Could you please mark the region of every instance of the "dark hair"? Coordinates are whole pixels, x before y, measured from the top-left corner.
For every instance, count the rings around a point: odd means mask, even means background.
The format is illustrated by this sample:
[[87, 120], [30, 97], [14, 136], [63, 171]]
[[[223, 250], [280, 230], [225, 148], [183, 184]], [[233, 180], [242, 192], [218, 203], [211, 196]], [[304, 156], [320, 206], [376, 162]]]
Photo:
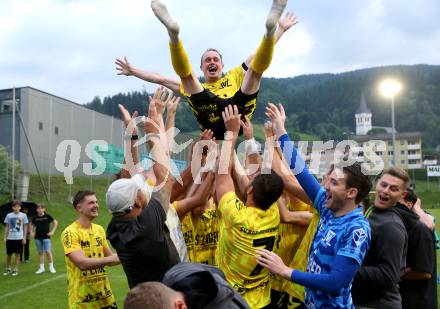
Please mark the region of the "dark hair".
[[73, 201], [73, 205], [75, 209], [77, 205], [83, 201], [86, 196], [95, 195], [96, 197], [96, 193], [92, 191], [86, 190], [82, 191], [78, 191], [75, 195]]
[[284, 188], [284, 184], [282, 179], [275, 171], [271, 170], [269, 174], [260, 174], [255, 177], [252, 183], [253, 189], [253, 198], [256, 205], [254, 205], [263, 210], [267, 210], [272, 204], [278, 200], [282, 193]]
[[45, 204], [39, 203], [38, 205], [37, 203], [37, 208], [40, 208], [38, 207], [43, 208], [45, 209], [46, 208]]
[[21, 207], [22, 206], [22, 202], [19, 200], [14, 200], [12, 203], [11, 207], [15, 207], [13, 206], [18, 205]]
[[362, 172], [361, 163], [356, 162], [349, 166], [342, 167], [342, 171], [346, 176], [346, 188], [356, 188], [358, 191], [357, 195], [355, 199], [355, 203], [358, 204], [366, 197], [367, 197], [370, 190], [372, 186], [372, 184], [370, 176], [366, 175]]
[[409, 188], [406, 189], [407, 193], [404, 198], [404, 200], [408, 202], [412, 202], [413, 204], [414, 205], [417, 201], [418, 198], [414, 191], [415, 190], [413, 190]]
[[400, 179], [404, 182], [404, 187], [405, 189], [408, 185], [410, 179], [409, 178], [407, 173], [402, 169], [398, 167], [394, 166], [393, 166], [386, 169], [382, 172], [381, 177], [386, 174], [387, 174]]
[[144, 282], [139, 284], [130, 290], [127, 295], [124, 302], [124, 309], [142, 309], [146, 308], [153, 309], [168, 309], [168, 305], [173, 295], [173, 290], [163, 284], [159, 282]]
[[217, 49], [211, 48], [209, 48], [202, 54], [201, 59], [201, 66], [203, 63], [203, 58], [206, 53], [212, 51], [217, 52], [220, 57], [221, 62], [223, 63], [222, 55]]

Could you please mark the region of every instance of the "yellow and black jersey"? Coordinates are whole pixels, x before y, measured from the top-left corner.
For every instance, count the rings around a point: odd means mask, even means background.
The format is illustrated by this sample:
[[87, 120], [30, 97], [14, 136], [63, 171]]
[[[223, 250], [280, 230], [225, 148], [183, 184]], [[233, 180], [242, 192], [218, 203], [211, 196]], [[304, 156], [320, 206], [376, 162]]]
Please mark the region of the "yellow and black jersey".
[[116, 308], [115, 298], [111, 290], [106, 268], [104, 266], [88, 270], [82, 270], [73, 263], [68, 256], [72, 252], [80, 250], [84, 252], [85, 257], [92, 258], [103, 258], [105, 255], [105, 251], [108, 246], [104, 229], [100, 225], [94, 224], [88, 229], [83, 228], [76, 220], [64, 230], [61, 235], [61, 240], [63, 245], [67, 270], [68, 296], [68, 302], [69, 308], [88, 308], [92, 309], [99, 308]]
[[[279, 227], [279, 231], [275, 245], [273, 251], [279, 255], [283, 259], [284, 264], [289, 265], [292, 261], [300, 245], [307, 230], [307, 227], [286, 223], [282, 223]], [[303, 202], [297, 198], [291, 197], [290, 201], [287, 205], [288, 211], [311, 211], [312, 206], [308, 204]], [[286, 280], [279, 276], [274, 276], [271, 278], [272, 282], [271, 285], [272, 289], [280, 292], [284, 291]]]
[[[216, 260], [216, 252], [218, 244], [219, 232], [219, 216], [215, 205], [211, 198], [209, 207], [202, 212], [197, 218], [194, 219], [190, 211], [181, 220], [182, 231], [187, 248], [189, 260], [192, 262], [207, 264], [217, 266], [218, 264]], [[174, 202], [172, 207], [176, 208], [178, 202]]]
[[220, 269], [224, 272], [227, 280], [244, 298], [248, 303], [251, 308], [260, 308], [270, 304], [270, 286], [269, 279], [270, 275], [268, 270], [258, 265], [255, 256], [255, 250], [264, 248], [272, 250], [276, 240], [280, 219], [278, 207], [275, 203], [265, 211], [255, 207], [248, 207], [240, 200], [234, 192], [229, 192], [222, 197], [219, 203], [218, 209], [221, 215], [220, 226], [220, 236], [218, 248], [218, 260]]
[[225, 107], [231, 104], [237, 105], [241, 114], [252, 118], [256, 107], [256, 98], [259, 92], [249, 95], [243, 94], [240, 89], [244, 79], [245, 72], [248, 68], [244, 62], [243, 64], [229, 71], [220, 79], [213, 83], [202, 83], [204, 89], [201, 93], [191, 94], [185, 93], [181, 84], [181, 94], [185, 96], [202, 130], [206, 129], [210, 129], [214, 132], [214, 136], [218, 139], [223, 140], [225, 129], [221, 113]]

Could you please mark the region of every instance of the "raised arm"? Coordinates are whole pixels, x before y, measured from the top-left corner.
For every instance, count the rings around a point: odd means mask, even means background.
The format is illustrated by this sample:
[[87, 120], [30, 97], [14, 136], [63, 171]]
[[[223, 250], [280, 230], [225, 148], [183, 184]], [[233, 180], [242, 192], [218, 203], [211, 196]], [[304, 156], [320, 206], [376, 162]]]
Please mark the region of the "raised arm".
[[146, 71], [133, 67], [128, 60], [126, 56], [122, 59], [117, 58], [115, 61], [116, 66], [116, 70], [120, 72], [116, 73], [119, 75], [134, 76], [145, 81], [163, 86], [177, 93], [181, 92], [180, 91], [180, 85], [179, 81], [162, 75], [158, 73]]
[[161, 93], [159, 88], [150, 100], [148, 111], [148, 118], [144, 117], [142, 121], [145, 133], [146, 133], [151, 151], [150, 154], [154, 162], [153, 166], [153, 170], [156, 180], [156, 186], [159, 186], [159, 190], [156, 195], [158, 197], [163, 208], [167, 211], [169, 206], [172, 184], [172, 178], [170, 170], [170, 156], [169, 145], [164, 128], [163, 119], [157, 112], [156, 105], [158, 100], [161, 100], [160, 95]]
[[133, 112], [132, 117], [126, 108], [120, 103], [118, 106], [125, 128], [124, 140], [126, 149], [128, 147], [130, 148], [125, 150], [126, 155], [131, 154], [131, 162], [124, 157], [123, 168], [121, 169], [120, 176], [122, 178], [129, 178], [133, 175], [140, 172], [140, 171], [136, 169], [136, 165], [137, 167], [139, 162], [138, 147], [134, 145], [136, 144], [138, 138], [137, 127], [134, 119], [138, 116], [138, 112], [136, 111]]
[[296, 176], [299, 183], [306, 193], [308, 197], [313, 203], [318, 193], [321, 189], [320, 184], [308, 169], [303, 159], [299, 154], [293, 143], [290, 139], [285, 128], [285, 123], [286, 115], [283, 107], [280, 103], [278, 107], [271, 103], [268, 103], [266, 110], [266, 115], [272, 120], [273, 130], [280, 143], [281, 150], [283, 151], [283, 155], [287, 162], [289, 162], [290, 169], [294, 170], [298, 169]]
[[277, 202], [280, 214], [280, 220], [282, 223], [286, 223], [293, 224], [301, 226], [306, 227], [308, 226], [313, 216], [312, 212], [306, 211], [290, 211], [287, 207], [285, 202], [281, 197]]
[[256, 143], [254, 136], [254, 130], [253, 125], [249, 118], [245, 114], [245, 118], [244, 121], [240, 119], [241, 126], [243, 129], [243, 133], [245, 140], [245, 144], [249, 145], [250, 151], [246, 151], [246, 166], [251, 165], [249, 164], [258, 165], [258, 167], [261, 163], [261, 160]]
[[197, 207], [201, 206], [208, 200], [214, 178], [214, 174], [209, 171], [205, 178], [200, 185], [196, 185], [197, 187], [194, 193], [185, 198], [186, 199], [176, 201], [176, 211], [180, 219], [187, 213]]
[[[298, 20], [296, 16], [293, 12], [288, 12], [278, 21], [278, 26], [275, 32], [275, 42], [278, 43], [278, 42], [285, 32], [289, 30], [290, 28], [298, 23]], [[246, 65], [249, 67], [250, 64], [255, 54], [251, 54], [245, 61]]]
[[239, 114], [237, 106], [228, 105], [222, 113], [222, 115], [226, 128], [225, 137], [220, 151], [218, 170], [216, 176], [216, 198], [219, 203], [224, 195], [229, 192], [234, 192], [234, 184], [231, 175], [231, 171], [234, 160], [234, 151], [237, 140], [240, 127], [240, 119], [241, 115]]

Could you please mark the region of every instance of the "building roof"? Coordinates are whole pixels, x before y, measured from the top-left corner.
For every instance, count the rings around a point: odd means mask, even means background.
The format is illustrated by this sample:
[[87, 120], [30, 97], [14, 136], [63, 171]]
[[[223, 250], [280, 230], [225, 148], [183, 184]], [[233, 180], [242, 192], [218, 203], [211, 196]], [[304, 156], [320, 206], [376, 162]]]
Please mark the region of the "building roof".
[[360, 104], [357, 110], [356, 109], [356, 114], [363, 114], [361, 113], [371, 114], [371, 110], [367, 106], [364, 94], [361, 94], [361, 97]]
[[[392, 140], [392, 134], [379, 134], [377, 135], [369, 135], [355, 136], [357, 135], [350, 137], [354, 140], [358, 142], [362, 142], [372, 140]], [[396, 133], [396, 140], [402, 140], [400, 139], [411, 140], [415, 140], [420, 139], [422, 135], [421, 132], [404, 132], [400, 133]]]
[[[52, 94], [48, 92], [32, 87], [28, 86], [23, 86], [25, 87], [15, 87], [15, 91], [19, 91], [22, 89], [28, 88], [53, 97], [56, 98], [60, 99], [67, 103], [72, 104], [78, 107], [93, 111], [94, 112], [98, 114], [101, 114], [109, 117], [113, 117], [112, 116], [98, 111], [96, 111], [90, 108], [84, 104], [77, 103], [68, 99], [62, 97], [57, 95]], [[5, 99], [1, 96], [8, 95], [9, 92], [11, 92], [11, 96], [14, 88], [8, 88], [4, 89], [0, 89], [0, 99]], [[119, 117], [114, 117], [115, 119], [123, 121]]]

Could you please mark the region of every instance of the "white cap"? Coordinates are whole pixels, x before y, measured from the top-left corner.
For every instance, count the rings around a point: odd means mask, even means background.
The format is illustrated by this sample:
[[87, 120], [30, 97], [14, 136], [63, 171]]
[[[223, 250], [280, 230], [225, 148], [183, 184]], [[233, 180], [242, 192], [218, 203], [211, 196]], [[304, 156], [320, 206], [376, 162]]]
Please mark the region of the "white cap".
[[106, 205], [110, 213], [115, 214], [124, 214], [129, 212], [133, 208], [136, 198], [138, 190], [141, 190], [146, 196], [147, 200], [151, 199], [151, 194], [153, 190], [152, 186], [148, 184], [142, 174], [137, 174], [130, 178], [122, 178], [115, 181], [110, 185], [107, 191], [106, 196]]

